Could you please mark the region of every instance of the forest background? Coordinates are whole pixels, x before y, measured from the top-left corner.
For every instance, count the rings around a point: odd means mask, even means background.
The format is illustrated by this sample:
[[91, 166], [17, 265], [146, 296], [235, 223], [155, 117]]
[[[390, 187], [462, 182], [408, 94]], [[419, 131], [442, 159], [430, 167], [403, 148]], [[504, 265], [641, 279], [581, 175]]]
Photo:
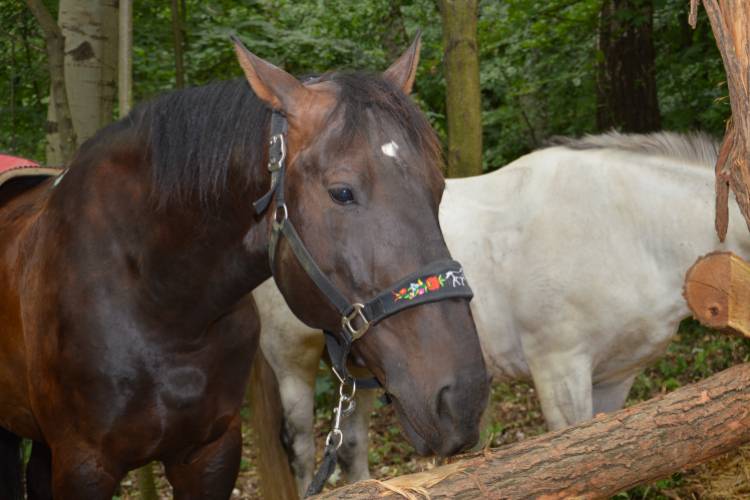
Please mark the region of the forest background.
[[[477, 42], [479, 52], [483, 137], [483, 170], [495, 170], [542, 145], [545, 139], [555, 135], [579, 136], [611, 129], [641, 132], [661, 129], [684, 132], [701, 129], [720, 138], [730, 113], [723, 65], [704, 9], [695, 31], [686, 24], [690, 2], [677, 0], [479, 0]], [[298, 76], [338, 68], [384, 70], [408, 45], [419, 27], [425, 28], [414, 97], [442, 137], [446, 138], [445, 74], [439, 0], [180, 0], [180, 26], [186, 86], [242, 76], [228, 36], [237, 33], [251, 51]], [[50, 89], [46, 55], [30, 46], [0, 35], [0, 150], [45, 162], [45, 137]], [[135, 103], [177, 86], [170, 3], [164, 0], [133, 0], [133, 99]], [[0, 0], [0, 28], [9, 34], [43, 48], [44, 36], [23, 0]], [[642, 112], [647, 121], [634, 124], [614, 115], [608, 107], [608, 95], [618, 92], [617, 70], [635, 65], [641, 65], [619, 107]], [[607, 29], [618, 38], [635, 40], [642, 47], [629, 53], [602, 42]], [[58, 11], [58, 0], [42, 0], [54, 17]], [[118, 119], [117, 101], [112, 118]]]

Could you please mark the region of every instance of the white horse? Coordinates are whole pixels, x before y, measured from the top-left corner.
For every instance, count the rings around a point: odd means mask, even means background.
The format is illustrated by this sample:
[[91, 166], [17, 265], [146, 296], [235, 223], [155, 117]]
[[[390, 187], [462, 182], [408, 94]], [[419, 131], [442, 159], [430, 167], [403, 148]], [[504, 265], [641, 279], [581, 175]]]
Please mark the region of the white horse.
[[[485, 358], [496, 380], [532, 378], [550, 431], [586, 420], [597, 414], [622, 408], [637, 372], [663, 356], [681, 321], [690, 314], [681, 293], [686, 271], [699, 256], [720, 248], [750, 257], [750, 234], [733, 196], [730, 205], [730, 224], [725, 244], [720, 244], [714, 228], [714, 173], [718, 144], [706, 136], [662, 133], [645, 136], [613, 133], [576, 140], [559, 140], [560, 145], [529, 154], [498, 171], [478, 177], [448, 180], [440, 209], [440, 223], [453, 257], [461, 262], [475, 295], [471, 305]], [[315, 451], [312, 436], [315, 379], [324, 341], [321, 333], [305, 326], [289, 312], [272, 281], [253, 292], [262, 317], [261, 348], [277, 375], [281, 393], [290, 460], [300, 492], [304, 492], [313, 472]], [[348, 420], [341, 455], [342, 468], [349, 482], [369, 477], [367, 426], [373, 406], [373, 394], [365, 395], [358, 391], [358, 411]]]

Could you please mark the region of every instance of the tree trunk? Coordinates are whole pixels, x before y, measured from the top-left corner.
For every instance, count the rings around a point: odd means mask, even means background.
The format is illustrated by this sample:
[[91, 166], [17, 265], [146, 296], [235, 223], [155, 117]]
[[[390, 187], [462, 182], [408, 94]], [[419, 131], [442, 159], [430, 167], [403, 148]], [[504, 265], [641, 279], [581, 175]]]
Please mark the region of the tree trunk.
[[118, 116], [121, 119], [128, 115], [132, 106], [132, 12], [132, 0], [120, 0], [119, 25], [118, 87]]
[[[726, 0], [720, 5], [714, 0], [705, 0], [704, 2], [722, 57], [727, 74], [732, 117], [731, 125], [727, 131], [716, 168], [717, 214], [716, 224], [721, 240], [726, 234], [726, 227], [728, 223], [728, 193], [730, 188], [735, 193], [738, 204], [750, 230], [750, 190], [747, 185], [750, 180], [750, 152], [748, 148], [750, 137], [750, 97], [748, 93], [750, 58], [748, 43], [750, 39], [750, 3], [738, 0]], [[698, 6], [693, 6], [691, 13], [691, 21], [694, 26], [697, 19], [695, 12]], [[722, 172], [727, 165], [729, 174]]]
[[182, 51], [180, 28], [180, 20], [177, 0], [170, 0], [174, 51], [175, 55], [175, 65], [176, 71], [175, 75], [176, 79], [176, 88], [184, 88], [184, 75]]
[[48, 61], [51, 84], [50, 108], [54, 121], [47, 123], [47, 130], [55, 129], [56, 134], [54, 147], [58, 151], [58, 155], [53, 162], [48, 156], [47, 165], [55, 165], [63, 163], [70, 159], [76, 148], [76, 134], [72, 121], [66, 84], [64, 58], [65, 42], [65, 37], [57, 23], [40, 0], [24, 0], [44, 32], [47, 47]]
[[446, 82], [446, 100], [448, 140], [449, 177], [464, 177], [482, 174], [482, 111], [477, 34], [478, 0], [439, 0], [442, 21], [445, 76]]
[[138, 481], [140, 500], [159, 500], [159, 497], [156, 488], [155, 478], [153, 470], [153, 464], [150, 464], [138, 469]]
[[402, 0], [390, 0], [389, 5], [390, 8], [388, 14], [379, 21], [379, 24], [385, 25], [385, 29], [381, 39], [381, 43], [386, 54], [387, 61], [395, 61], [408, 48], [410, 41], [406, 31], [401, 10]]
[[657, 131], [661, 129], [661, 119], [658, 104], [656, 83], [654, 72], [655, 50], [651, 36], [653, 27], [653, 11], [652, 0], [637, 3], [632, 0], [606, 0], [602, 8], [597, 39], [597, 126], [600, 131], [616, 128], [624, 132], [643, 133]]
[[[60, 0], [58, 22], [65, 35], [65, 76], [72, 119], [79, 143], [84, 142], [103, 126], [112, 121], [115, 95], [115, 79], [117, 63], [118, 23], [117, 0]], [[67, 161], [56, 146], [57, 142], [54, 108], [56, 104], [55, 94], [51, 94], [48, 113], [47, 156], [47, 164], [59, 164]]]
[[433, 500], [445, 498], [461, 499], [486, 498], [508, 500], [588, 500], [605, 499], [636, 486], [652, 482], [720, 455], [750, 441], [750, 365], [746, 364], [731, 368], [699, 383], [611, 414], [601, 415], [592, 420], [521, 442], [490, 451], [485, 455], [458, 462], [426, 472], [399, 477], [385, 482], [385, 488], [372, 481], [343, 487], [315, 498], [324, 499], [345, 499], [374, 498], [394, 487], [404, 490], [424, 488]]

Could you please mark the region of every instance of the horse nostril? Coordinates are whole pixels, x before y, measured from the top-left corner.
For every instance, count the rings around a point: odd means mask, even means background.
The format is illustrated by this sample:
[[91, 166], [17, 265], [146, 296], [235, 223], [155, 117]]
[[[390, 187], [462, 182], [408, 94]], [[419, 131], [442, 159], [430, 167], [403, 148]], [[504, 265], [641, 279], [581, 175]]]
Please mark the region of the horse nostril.
[[445, 382], [437, 392], [435, 409], [436, 415], [440, 418], [446, 416], [452, 419], [455, 417], [455, 408], [453, 408], [453, 393], [452, 389], [453, 385], [452, 381]]

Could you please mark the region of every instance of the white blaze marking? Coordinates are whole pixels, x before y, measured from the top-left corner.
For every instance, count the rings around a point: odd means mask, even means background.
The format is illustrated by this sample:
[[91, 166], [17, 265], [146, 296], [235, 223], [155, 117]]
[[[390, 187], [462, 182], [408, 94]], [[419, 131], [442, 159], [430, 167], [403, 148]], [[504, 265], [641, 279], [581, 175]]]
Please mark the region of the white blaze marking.
[[397, 156], [398, 145], [393, 141], [390, 142], [390, 143], [382, 145], [381, 148], [382, 151], [385, 155], [396, 158]]

